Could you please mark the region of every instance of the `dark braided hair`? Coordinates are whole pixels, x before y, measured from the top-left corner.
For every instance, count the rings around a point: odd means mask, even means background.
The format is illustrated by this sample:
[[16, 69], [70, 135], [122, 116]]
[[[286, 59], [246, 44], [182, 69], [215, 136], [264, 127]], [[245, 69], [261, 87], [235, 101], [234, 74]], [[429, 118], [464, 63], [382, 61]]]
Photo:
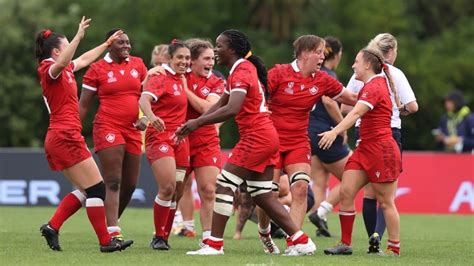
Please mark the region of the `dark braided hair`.
[[43, 29], [45, 30], [42, 30], [36, 34], [35, 43], [35, 56], [38, 62], [40, 62], [45, 59], [51, 57], [52, 50], [55, 48], [59, 48], [61, 41], [61, 39], [65, 38], [65, 36], [61, 34], [52, 31], [48, 29]]
[[[246, 35], [238, 30], [231, 29], [223, 32], [220, 34], [228, 37], [229, 47], [234, 50], [238, 58], [245, 58], [247, 54], [251, 51], [251, 45]], [[252, 54], [251, 56], [246, 58], [249, 61], [255, 66], [257, 70], [257, 74], [261, 84], [263, 85], [266, 90], [267, 86], [267, 71], [265, 66], [262, 60], [257, 56]]]

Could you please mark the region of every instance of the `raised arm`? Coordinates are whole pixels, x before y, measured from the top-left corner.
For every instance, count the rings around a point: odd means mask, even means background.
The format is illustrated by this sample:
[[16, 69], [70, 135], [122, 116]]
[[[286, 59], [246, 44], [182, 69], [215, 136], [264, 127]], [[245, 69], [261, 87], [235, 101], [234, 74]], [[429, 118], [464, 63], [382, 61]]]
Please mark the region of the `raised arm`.
[[123, 31], [120, 30], [116, 32], [110, 37], [109, 37], [107, 41], [92, 49], [86, 52], [77, 58], [73, 61], [75, 67], [73, 71], [77, 71], [87, 66], [97, 59], [115, 40], [119, 38], [122, 33], [123, 35]]
[[[53, 65], [51, 65], [50, 70], [50, 74], [54, 77], [58, 77], [64, 68], [69, 65], [81, 40], [84, 37], [85, 31], [90, 25], [91, 18], [87, 19], [83, 16], [80, 23], [79, 22], [79, 27], [77, 32], [75, 36], [71, 41], [64, 49], [60, 54]], [[77, 67], [75, 65], [75, 70]]]

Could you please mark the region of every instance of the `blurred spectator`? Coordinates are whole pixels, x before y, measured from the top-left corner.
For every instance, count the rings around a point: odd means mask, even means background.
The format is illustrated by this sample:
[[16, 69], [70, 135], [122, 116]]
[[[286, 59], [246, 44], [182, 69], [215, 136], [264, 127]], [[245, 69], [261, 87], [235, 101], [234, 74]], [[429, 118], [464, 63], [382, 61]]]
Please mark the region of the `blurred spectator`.
[[474, 115], [470, 110], [470, 109], [465, 103], [463, 95], [460, 90], [451, 90], [444, 99], [444, 106], [447, 112], [441, 118], [438, 129], [433, 130], [433, 134], [437, 142], [440, 149], [451, 152], [474, 152]]

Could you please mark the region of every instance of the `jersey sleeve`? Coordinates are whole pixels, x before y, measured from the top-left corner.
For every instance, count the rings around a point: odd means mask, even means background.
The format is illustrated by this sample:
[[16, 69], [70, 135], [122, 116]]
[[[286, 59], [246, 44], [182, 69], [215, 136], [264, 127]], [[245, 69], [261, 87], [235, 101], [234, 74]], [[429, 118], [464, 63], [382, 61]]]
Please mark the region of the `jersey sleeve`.
[[359, 93], [358, 102], [366, 105], [372, 110], [376, 106], [378, 102], [380, 102], [382, 96], [380, 91], [381, 91], [379, 87], [372, 85], [374, 84], [369, 84], [365, 86], [364, 86]]
[[83, 77], [83, 82], [82, 86], [85, 90], [86, 89], [96, 92], [99, 86], [98, 75], [96, 70], [95, 69], [94, 65], [91, 65], [88, 69]]
[[221, 79], [215, 76], [213, 76], [213, 78], [211, 86], [211, 91], [208, 96], [210, 96], [212, 95], [216, 97], [220, 98], [224, 92], [225, 87], [224, 86], [225, 82]]
[[162, 74], [158, 76], [154, 76], [150, 77], [143, 90], [142, 94], [150, 95], [153, 99], [154, 102], [158, 101], [159, 97], [161, 97], [164, 93], [163, 78]]
[[267, 90], [270, 95], [270, 96], [274, 94], [278, 88], [278, 86], [280, 82], [280, 72], [278, 65], [276, 65], [276, 66], [269, 70], [268, 73], [267, 78]]
[[61, 71], [56, 77], [53, 77], [50, 71], [51, 69], [51, 67], [54, 63], [54, 61], [47, 60], [43, 60], [39, 68], [38, 72], [41, 79], [42, 80], [43, 80], [47, 83], [52, 83], [56, 81], [59, 77], [61, 75]]
[[248, 69], [242, 68], [244, 69], [238, 69], [236, 70], [232, 79], [230, 82], [228, 90], [230, 91], [228, 92], [238, 91], [243, 92], [246, 94], [248, 89], [252, 86], [249, 82], [252, 78], [252, 72]]
[[344, 88], [342, 84], [337, 80], [333, 77], [328, 74], [327, 75], [326, 80], [325, 85], [326, 83], [326, 90], [325, 95], [330, 97], [334, 99], [338, 98], [343, 92]]

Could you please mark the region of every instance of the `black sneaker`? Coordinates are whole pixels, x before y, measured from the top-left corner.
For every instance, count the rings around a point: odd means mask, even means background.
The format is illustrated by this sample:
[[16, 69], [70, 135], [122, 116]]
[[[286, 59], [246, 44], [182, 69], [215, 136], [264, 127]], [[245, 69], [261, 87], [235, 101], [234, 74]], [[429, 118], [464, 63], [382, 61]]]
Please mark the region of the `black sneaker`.
[[375, 253], [377, 254], [381, 252], [380, 247], [380, 237], [378, 233], [376, 231], [369, 239], [369, 245], [367, 253]]
[[106, 253], [124, 250], [130, 246], [134, 243], [133, 240], [121, 240], [117, 238], [111, 238], [111, 239], [108, 245], [104, 246], [100, 246], [100, 251]]
[[313, 212], [312, 214], [308, 216], [310, 221], [319, 229], [319, 233], [323, 236], [327, 237], [331, 237], [331, 235], [328, 229], [327, 223], [317, 215], [317, 212]]
[[169, 250], [170, 248], [170, 247], [167, 242], [164, 238], [158, 236], [154, 236], [150, 244], [150, 246], [152, 249], [159, 250]]
[[41, 235], [46, 239], [47, 243], [47, 244], [50, 248], [51, 249], [56, 251], [60, 251], [62, 250], [59, 244], [59, 238], [58, 240], [59, 233], [55, 230], [48, 224], [43, 224], [40, 228]]
[[352, 247], [344, 244], [341, 242], [340, 242], [334, 246], [335, 247], [325, 249], [324, 252], [327, 255], [352, 255]]

